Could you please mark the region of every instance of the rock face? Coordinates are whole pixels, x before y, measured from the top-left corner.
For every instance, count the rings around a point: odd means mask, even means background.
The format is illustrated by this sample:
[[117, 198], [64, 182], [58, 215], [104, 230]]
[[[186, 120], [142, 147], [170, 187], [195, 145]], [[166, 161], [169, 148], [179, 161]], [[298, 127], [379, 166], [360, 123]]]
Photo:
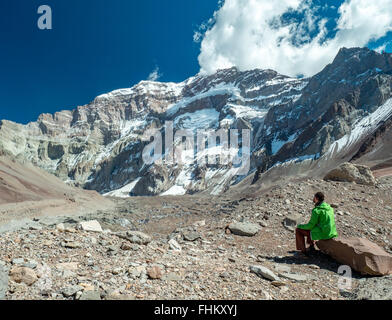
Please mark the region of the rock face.
[[386, 252], [377, 245], [364, 238], [350, 238], [346, 239], [342, 238], [338, 238], [334, 239], [317, 241], [317, 245], [322, 252], [329, 255], [340, 263], [348, 265], [360, 273], [375, 276], [383, 276], [392, 274], [392, 256]]
[[324, 179], [328, 181], [353, 182], [364, 185], [368, 185], [372, 186], [376, 184], [376, 180], [372, 172], [369, 167], [361, 165], [357, 165], [349, 163], [344, 163], [337, 168], [333, 170], [326, 175]]
[[[369, 137], [388, 135], [390, 128], [383, 125], [392, 118], [392, 59], [390, 54], [380, 54], [365, 48], [342, 48], [331, 64], [318, 74], [308, 79], [291, 78], [270, 70], [254, 70], [241, 72], [235, 68], [220, 70], [212, 75], [198, 75], [180, 83], [164, 83], [143, 81], [129, 89], [120, 89], [98, 97], [88, 105], [50, 115], [42, 114], [37, 121], [23, 126], [6, 120], [0, 121], [0, 152], [31, 162], [71, 184], [117, 197], [205, 193], [219, 195], [257, 169], [256, 180], [266, 171], [276, 165], [292, 162], [312, 161], [324, 157], [339, 164], [359, 154], [364, 156], [373, 150], [373, 140]], [[169, 164], [165, 159], [162, 163], [144, 164], [142, 153], [150, 138], [144, 139], [144, 134], [151, 129], [159, 129], [162, 134], [169, 132], [169, 126], [163, 126], [170, 120], [173, 124], [174, 131], [187, 130], [251, 129], [250, 164], [249, 172], [239, 174], [239, 167], [232, 158], [227, 162], [202, 164], [195, 159], [185, 163]], [[216, 155], [217, 148], [208, 147], [206, 153]], [[181, 142], [177, 139], [174, 144], [178, 147]], [[222, 151], [222, 146], [218, 146], [218, 151]]]

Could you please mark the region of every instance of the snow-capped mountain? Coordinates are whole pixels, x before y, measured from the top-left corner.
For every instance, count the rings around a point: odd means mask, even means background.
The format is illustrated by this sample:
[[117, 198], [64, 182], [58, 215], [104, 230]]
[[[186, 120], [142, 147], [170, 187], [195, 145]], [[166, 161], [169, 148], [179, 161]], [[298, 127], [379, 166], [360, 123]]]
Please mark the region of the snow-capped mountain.
[[[235, 68], [220, 70], [210, 76], [198, 75], [180, 83], [166, 83], [143, 81], [131, 88], [118, 90], [99, 96], [91, 103], [73, 110], [41, 115], [36, 122], [22, 125], [4, 120], [0, 122], [0, 151], [28, 160], [70, 184], [96, 190], [103, 194], [118, 196], [139, 195], [164, 195], [203, 192], [219, 194], [244, 177], [238, 174], [238, 169], [230, 163], [226, 164], [201, 165], [197, 162], [182, 164], [158, 163], [147, 165], [143, 162], [142, 153], [148, 142], [141, 138], [149, 129], [163, 130], [165, 123], [172, 121], [175, 131], [186, 129], [190, 130], [251, 129], [251, 157], [249, 174], [257, 170], [256, 179], [264, 172], [280, 163], [330, 157], [335, 159], [360, 158], [373, 150], [372, 135], [382, 136], [390, 129], [384, 125], [392, 115], [392, 58], [390, 54], [380, 54], [368, 49], [341, 49], [334, 61], [318, 74], [308, 79], [291, 78], [270, 70], [239, 71]], [[222, 151], [219, 147], [206, 150], [204, 155]]]

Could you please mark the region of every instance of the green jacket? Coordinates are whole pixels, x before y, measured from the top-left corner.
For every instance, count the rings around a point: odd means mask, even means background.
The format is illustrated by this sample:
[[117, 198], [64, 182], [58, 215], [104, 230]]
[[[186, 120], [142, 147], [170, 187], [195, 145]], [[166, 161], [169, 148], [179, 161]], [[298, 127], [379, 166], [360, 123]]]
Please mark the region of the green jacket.
[[309, 223], [302, 225], [298, 225], [299, 229], [307, 230], [311, 230], [311, 240], [326, 240], [337, 237], [338, 235], [335, 224], [334, 209], [330, 205], [324, 202], [312, 209], [312, 215]]

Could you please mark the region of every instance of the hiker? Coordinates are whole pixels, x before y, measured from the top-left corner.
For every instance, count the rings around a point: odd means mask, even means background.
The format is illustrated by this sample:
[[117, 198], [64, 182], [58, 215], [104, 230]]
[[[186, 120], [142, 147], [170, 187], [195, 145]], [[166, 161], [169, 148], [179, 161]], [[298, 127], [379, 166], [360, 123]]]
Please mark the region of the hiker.
[[[320, 240], [326, 240], [334, 238], [338, 236], [335, 224], [334, 210], [329, 204], [324, 201], [326, 196], [321, 192], [319, 192], [314, 195], [313, 202], [315, 203], [315, 207], [312, 211], [312, 215], [309, 223], [302, 225], [298, 225], [296, 231], [296, 244], [297, 250], [300, 250], [303, 254], [308, 255], [308, 253], [314, 250], [315, 241]], [[307, 244], [311, 246], [306, 250], [305, 240], [305, 236], [307, 239]]]

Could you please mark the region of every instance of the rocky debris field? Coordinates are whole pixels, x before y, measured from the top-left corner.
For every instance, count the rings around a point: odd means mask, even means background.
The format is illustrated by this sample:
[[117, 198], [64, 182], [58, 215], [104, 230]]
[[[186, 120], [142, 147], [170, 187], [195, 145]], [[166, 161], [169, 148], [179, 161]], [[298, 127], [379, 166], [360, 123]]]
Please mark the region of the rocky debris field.
[[335, 208], [337, 227], [340, 236], [364, 237], [376, 243], [388, 252], [392, 253], [392, 177], [380, 178], [375, 187], [352, 183], [309, 180], [293, 182], [281, 187], [274, 187], [259, 193], [244, 195], [240, 198], [188, 196], [174, 197], [138, 197], [126, 199], [116, 199], [117, 209], [83, 216], [35, 218], [16, 221], [0, 227], [0, 297], [11, 300], [24, 299], [113, 300], [156, 299], [237, 299], [241, 300], [284, 299], [322, 299], [391, 299], [392, 277], [365, 277], [353, 272], [352, 289], [339, 290], [339, 264], [318, 250], [308, 258], [296, 253], [294, 229], [297, 223], [308, 222], [313, 205], [312, 196], [316, 191], [326, 192], [328, 202]]

